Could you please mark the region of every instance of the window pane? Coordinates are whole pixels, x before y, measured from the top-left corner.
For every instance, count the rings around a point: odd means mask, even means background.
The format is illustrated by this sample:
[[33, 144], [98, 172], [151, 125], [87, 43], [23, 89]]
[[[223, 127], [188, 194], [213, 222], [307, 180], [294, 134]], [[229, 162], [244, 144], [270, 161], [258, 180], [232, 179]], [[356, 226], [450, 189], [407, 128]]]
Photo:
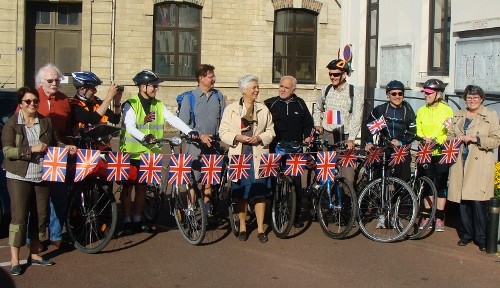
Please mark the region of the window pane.
[[314, 72], [313, 74], [314, 61], [312, 60], [297, 60], [297, 67], [296, 78], [298, 79], [309, 80], [313, 80]]
[[315, 32], [316, 24], [315, 19], [316, 21], [316, 17], [308, 13], [297, 13], [296, 22], [297, 20], [296, 31], [299, 32], [308, 32], [313, 33]]
[[314, 54], [314, 47], [313, 43], [314, 39], [314, 36], [297, 36], [296, 55], [299, 56], [313, 56]]
[[446, 0], [435, 0], [434, 15], [434, 28], [437, 29], [443, 28], [444, 21], [445, 15], [444, 16], [445, 10], [443, 9], [444, 7], [444, 1]]
[[156, 39], [156, 43], [155, 48], [156, 52], [174, 52], [174, 35], [173, 31], [156, 31], [155, 37]]
[[50, 12], [47, 8], [47, 11], [38, 11], [37, 14], [36, 24], [50, 24]]
[[180, 55], [179, 57], [179, 61], [178, 76], [194, 76], [195, 74], [195, 68], [198, 65], [196, 56], [186, 55]]
[[176, 5], [169, 4], [165, 4], [161, 6], [156, 6], [156, 12], [155, 14], [156, 20], [155, 22], [157, 27], [173, 27], [176, 25], [175, 18], [175, 14], [177, 9]]
[[285, 75], [284, 72], [284, 67], [286, 67], [286, 63], [285, 59], [281, 58], [276, 58], [274, 61], [274, 63], [273, 68], [274, 66], [273, 73], [273, 78], [280, 78]]
[[170, 76], [174, 76], [174, 68], [173, 70], [174, 64], [174, 57], [171, 55], [156, 55], [155, 58], [155, 72], [159, 74], [159, 75]]
[[186, 53], [194, 53], [198, 51], [198, 43], [197, 34], [193, 32], [179, 32], [179, 52], [181, 53], [185, 52]]
[[371, 10], [370, 13], [370, 36], [374, 36], [377, 35], [377, 14], [378, 10]]
[[59, 6], [58, 9], [58, 20], [57, 24], [60, 25], [67, 25], [68, 23], [68, 7], [66, 6]]
[[279, 53], [278, 55], [284, 56], [288, 56], [291, 53], [293, 44], [293, 36], [276, 35], [275, 38], [275, 53]]
[[377, 39], [370, 39], [370, 67], [376, 67], [376, 63], [377, 49]]
[[276, 20], [276, 24], [275, 32], [293, 32], [293, 15], [290, 10], [285, 10], [287, 11], [281, 11], [277, 12]]
[[432, 65], [433, 63], [432, 67], [440, 67], [441, 55], [441, 49], [443, 44], [442, 41], [442, 34], [440, 33], [436, 33], [435, 32], [433, 42], [434, 40], [434, 49], [432, 57], [433, 60]]
[[200, 9], [192, 8], [194, 7], [185, 6], [181, 6], [179, 10], [179, 27], [184, 28], [198, 28], [199, 26]]

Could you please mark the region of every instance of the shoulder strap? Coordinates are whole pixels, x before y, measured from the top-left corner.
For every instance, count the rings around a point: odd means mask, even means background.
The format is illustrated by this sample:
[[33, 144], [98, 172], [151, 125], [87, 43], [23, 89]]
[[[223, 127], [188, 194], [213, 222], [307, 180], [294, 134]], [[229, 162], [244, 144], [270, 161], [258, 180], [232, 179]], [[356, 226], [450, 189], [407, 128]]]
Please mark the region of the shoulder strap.
[[350, 105], [349, 113], [351, 114], [353, 110], [353, 106], [354, 90], [354, 86], [350, 84], [349, 85], [349, 94], [351, 102]]
[[194, 110], [195, 103], [195, 99], [194, 95], [192, 91], [188, 91], [187, 94], [190, 106], [190, 125], [191, 123], [193, 124], [193, 128], [196, 126]]
[[329, 92], [333, 86], [333, 84], [329, 84], [326, 88], [325, 93], [322, 98], [322, 112], [325, 112], [325, 106], [326, 98]]

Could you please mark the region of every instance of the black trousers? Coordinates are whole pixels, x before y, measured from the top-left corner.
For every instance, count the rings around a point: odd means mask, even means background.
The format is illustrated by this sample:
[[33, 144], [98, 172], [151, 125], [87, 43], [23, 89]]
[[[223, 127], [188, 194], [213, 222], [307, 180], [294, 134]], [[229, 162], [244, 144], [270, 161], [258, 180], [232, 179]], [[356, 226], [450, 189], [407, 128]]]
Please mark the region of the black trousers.
[[482, 201], [462, 200], [460, 204], [460, 218], [459, 235], [461, 239], [468, 240], [474, 240], [478, 244], [486, 244], [486, 225], [487, 205], [488, 201]]

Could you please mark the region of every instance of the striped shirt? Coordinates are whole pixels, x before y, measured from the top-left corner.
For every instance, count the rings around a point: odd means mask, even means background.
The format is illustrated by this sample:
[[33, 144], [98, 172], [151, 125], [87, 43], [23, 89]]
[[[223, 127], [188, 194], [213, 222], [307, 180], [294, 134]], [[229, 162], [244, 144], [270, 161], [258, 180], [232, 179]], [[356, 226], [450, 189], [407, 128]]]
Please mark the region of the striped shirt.
[[[20, 176], [6, 171], [6, 177], [12, 179], [24, 181], [35, 182], [41, 182], [42, 171], [43, 165], [43, 158], [41, 153], [32, 153], [31, 157], [25, 177]], [[38, 117], [35, 118], [33, 126], [31, 127], [26, 126], [25, 120], [22, 111], [18, 115], [17, 123], [24, 126], [29, 146], [33, 146], [39, 143], [40, 133], [40, 123]]]

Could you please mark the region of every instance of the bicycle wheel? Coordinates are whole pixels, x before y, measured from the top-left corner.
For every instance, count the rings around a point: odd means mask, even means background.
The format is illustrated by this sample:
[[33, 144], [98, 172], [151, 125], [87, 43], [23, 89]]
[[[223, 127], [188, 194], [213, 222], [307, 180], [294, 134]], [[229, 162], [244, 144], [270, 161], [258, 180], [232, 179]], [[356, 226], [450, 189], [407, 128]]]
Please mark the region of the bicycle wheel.
[[[369, 183], [361, 192], [358, 202], [358, 220], [361, 230], [365, 236], [372, 240], [379, 242], [391, 242], [396, 241], [404, 237], [414, 223], [416, 219], [418, 204], [416, 197], [409, 185], [401, 179], [393, 177], [389, 177], [385, 179], [385, 186], [382, 188], [382, 178], [377, 179]], [[383, 196], [385, 201], [381, 200]]]
[[102, 250], [109, 242], [112, 238], [117, 225], [118, 211], [117, 205], [113, 194], [105, 190], [97, 183], [91, 182], [77, 187], [72, 191], [66, 223], [69, 235], [74, 243], [75, 248], [86, 253], [96, 253]]
[[157, 219], [163, 205], [162, 196], [160, 192], [160, 187], [155, 185], [148, 185], [146, 189], [146, 193], [142, 216], [146, 223], [154, 223]]
[[291, 178], [287, 176], [281, 176], [277, 181], [276, 188], [274, 192], [271, 210], [272, 227], [273, 231], [278, 238], [285, 238], [291, 230], [292, 225], [295, 218], [296, 208], [296, 198], [295, 187]]
[[418, 178], [414, 181], [409, 182], [414, 184], [413, 190], [417, 198], [418, 202], [418, 209], [416, 221], [408, 233], [410, 239], [417, 239], [430, 232], [434, 218], [436, 213], [437, 203], [437, 190], [434, 183], [428, 176], [423, 176]]
[[178, 227], [182, 235], [187, 242], [194, 245], [201, 243], [205, 237], [207, 224], [207, 215], [203, 211], [203, 200], [199, 197], [194, 203], [190, 203], [189, 199], [190, 197], [189, 190], [187, 191], [181, 192], [178, 186], [173, 186], [172, 191], [172, 198], [173, 196], [175, 201], [174, 208], [174, 216]]
[[329, 191], [326, 188], [326, 184], [322, 190], [321, 190], [318, 202], [317, 213], [318, 221], [324, 233], [329, 237], [335, 239], [340, 239], [346, 236], [351, 230], [356, 217], [357, 205], [355, 189], [352, 186], [345, 178], [339, 177], [332, 184]]
[[228, 208], [228, 213], [231, 230], [235, 236], [238, 236], [239, 235], [240, 223], [238, 213], [235, 213], [235, 211], [236, 201], [231, 201], [231, 202]]

